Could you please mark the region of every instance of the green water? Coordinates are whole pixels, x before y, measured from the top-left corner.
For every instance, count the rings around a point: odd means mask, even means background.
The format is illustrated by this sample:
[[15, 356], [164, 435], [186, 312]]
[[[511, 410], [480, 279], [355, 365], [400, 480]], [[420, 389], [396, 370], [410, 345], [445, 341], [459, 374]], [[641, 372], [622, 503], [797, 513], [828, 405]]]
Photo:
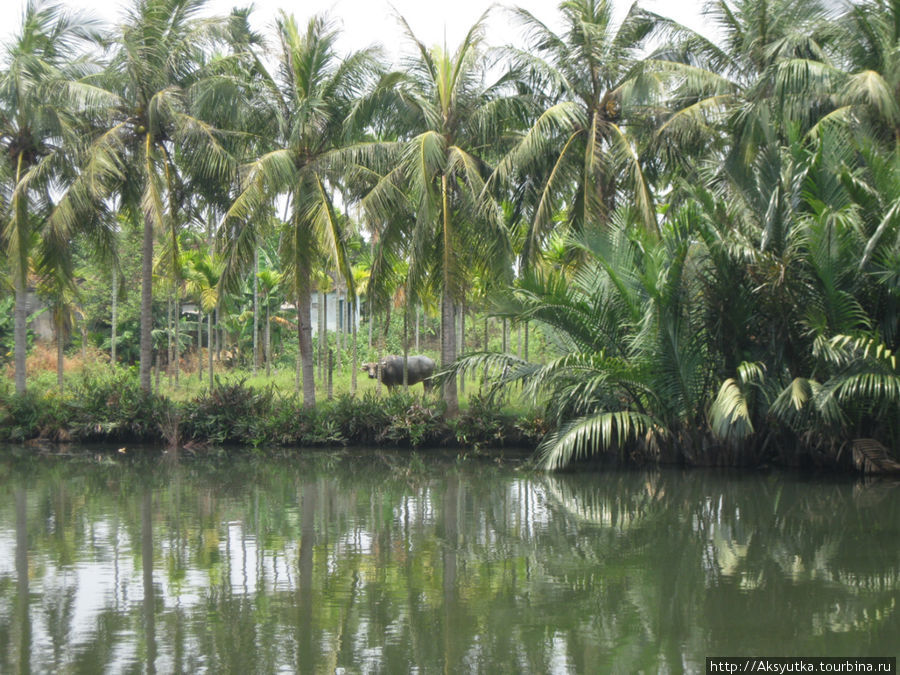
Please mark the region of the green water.
[[25, 461], [0, 454], [0, 672], [168, 673], [337, 672], [696, 672], [710, 655], [897, 656], [900, 646], [900, 488], [897, 483], [832, 478], [671, 470], [547, 476], [488, 461], [460, 461], [446, 456], [343, 452], [314, 454], [290, 460], [208, 460], [183, 463], [76, 460]]

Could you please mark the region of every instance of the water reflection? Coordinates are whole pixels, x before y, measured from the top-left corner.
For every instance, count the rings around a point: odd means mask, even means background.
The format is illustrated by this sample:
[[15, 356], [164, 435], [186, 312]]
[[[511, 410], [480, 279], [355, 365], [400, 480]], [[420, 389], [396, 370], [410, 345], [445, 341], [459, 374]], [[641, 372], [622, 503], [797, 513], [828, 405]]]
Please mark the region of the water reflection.
[[900, 590], [900, 491], [893, 483], [865, 484], [839, 480], [802, 480], [786, 475], [735, 475], [696, 471], [550, 476], [526, 474], [488, 464], [461, 464], [439, 460], [420, 474], [403, 468], [397, 457], [316, 454], [288, 463], [242, 461], [168, 466], [0, 461], [0, 672], [387, 672], [428, 671], [569, 672], [698, 671], [709, 654], [896, 655]]

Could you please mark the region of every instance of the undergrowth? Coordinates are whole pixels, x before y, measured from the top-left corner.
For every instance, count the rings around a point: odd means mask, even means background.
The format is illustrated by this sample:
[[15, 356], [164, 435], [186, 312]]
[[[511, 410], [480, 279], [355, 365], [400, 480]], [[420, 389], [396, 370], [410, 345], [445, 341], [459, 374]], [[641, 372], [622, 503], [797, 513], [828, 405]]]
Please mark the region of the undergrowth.
[[97, 368], [86, 369], [67, 380], [66, 390], [61, 393], [49, 383], [31, 383], [25, 395], [15, 395], [8, 380], [0, 388], [0, 441], [17, 442], [40, 440], [55, 442], [77, 441], [142, 442], [181, 446], [196, 450], [204, 447], [233, 445], [256, 448], [349, 445], [372, 445], [410, 448], [452, 446], [475, 448], [537, 445], [540, 426], [534, 414], [522, 416], [504, 412], [488, 398], [472, 397], [469, 407], [456, 419], [446, 420], [442, 401], [399, 391], [379, 396], [373, 390], [356, 397], [345, 393], [312, 409], [304, 408], [299, 396], [282, 394], [274, 387], [252, 387], [244, 380], [216, 381], [213, 387], [182, 401], [142, 391], [134, 372]]

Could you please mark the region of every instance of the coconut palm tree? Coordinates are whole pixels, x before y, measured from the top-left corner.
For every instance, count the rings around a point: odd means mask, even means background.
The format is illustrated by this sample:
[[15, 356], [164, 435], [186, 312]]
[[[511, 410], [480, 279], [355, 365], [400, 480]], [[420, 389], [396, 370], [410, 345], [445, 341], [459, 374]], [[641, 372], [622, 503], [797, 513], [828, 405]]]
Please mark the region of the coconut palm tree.
[[104, 85], [114, 98], [105, 127], [88, 148], [79, 177], [54, 215], [60, 223], [71, 223], [94, 204], [115, 194], [119, 199], [120, 208], [133, 214], [142, 224], [143, 234], [141, 256], [140, 383], [143, 390], [150, 391], [152, 344], [153, 239], [159, 234], [171, 238], [173, 251], [177, 251], [177, 226], [184, 203], [182, 165], [204, 176], [219, 176], [225, 183], [234, 173], [234, 162], [220, 141], [220, 133], [205, 120], [203, 106], [219, 99], [210, 92], [222, 84], [219, 78], [206, 78], [199, 51], [215, 37], [218, 20], [199, 18], [204, 0], [135, 0], [112, 37], [117, 50], [112, 54]]
[[841, 38], [844, 42], [843, 48], [848, 58], [848, 76], [841, 91], [841, 103], [861, 109], [855, 117], [863, 122], [870, 134], [879, 140], [888, 151], [900, 151], [900, 0], [867, 0], [850, 4], [842, 22]]
[[721, 38], [715, 41], [667, 20], [662, 27], [671, 32], [671, 41], [648, 59], [644, 68], [667, 85], [664, 106], [657, 111], [659, 121], [652, 150], [671, 173], [708, 183], [708, 176], [700, 177], [696, 171], [711, 162], [724, 173], [741, 176], [772, 140], [779, 145], [787, 144], [789, 133], [804, 135], [826, 118], [840, 117], [837, 94], [843, 75], [837, 44], [836, 11], [821, 0], [771, 0], [763, 3], [750, 0], [713, 0], [704, 10], [710, 25], [715, 26]]
[[[503, 265], [509, 260], [507, 238], [499, 219], [484, 202], [485, 186], [493, 156], [500, 154], [499, 136], [521, 106], [512, 91], [510, 77], [502, 74], [495, 82], [487, 81], [487, 65], [483, 50], [486, 13], [474, 24], [453, 53], [442, 47], [428, 48], [416, 37], [404, 19], [400, 20], [416, 52], [402, 73], [393, 73], [388, 79], [394, 95], [390, 108], [395, 120], [390, 133], [400, 140], [377, 143], [368, 149], [382, 152], [386, 157], [383, 171], [362, 202], [372, 221], [379, 224], [379, 250], [386, 254], [407, 249], [410, 263], [407, 288], [441, 293], [441, 362], [446, 367], [456, 359], [455, 306], [459, 301], [465, 270], [459, 255], [462, 250], [478, 252], [479, 264], [487, 267]], [[455, 379], [449, 377], [442, 386], [448, 417], [458, 414], [458, 402]], [[377, 270], [391, 268], [374, 261], [369, 293], [380, 284]], [[366, 161], [375, 158], [378, 152], [371, 152]]]
[[[281, 14], [276, 23], [280, 49], [277, 74], [263, 74], [261, 95], [271, 114], [268, 125], [255, 129], [260, 137], [268, 141], [268, 150], [244, 167], [241, 192], [228, 211], [225, 224], [233, 242], [249, 241], [240, 232], [251, 225], [252, 216], [281, 196], [287, 196], [288, 216], [281, 232], [281, 267], [297, 304], [299, 352], [303, 378], [303, 400], [306, 407], [315, 406], [315, 396], [310, 309], [310, 294], [313, 289], [312, 275], [315, 261], [323, 255], [335, 260], [335, 267], [347, 282], [349, 295], [353, 295], [353, 281], [347, 258], [341, 222], [333, 202], [332, 192], [342, 179], [330, 157], [351, 138], [352, 130], [348, 122], [352, 117], [356, 103], [376, 69], [376, 51], [372, 49], [358, 51], [341, 58], [334, 47], [338, 34], [324, 17], [314, 17], [302, 31], [292, 16]], [[225, 251], [233, 270], [252, 261], [252, 247], [245, 247], [246, 255], [235, 254], [233, 247]]]
[[[3, 151], [0, 167], [0, 212], [2, 219], [2, 240], [15, 292], [14, 329], [15, 386], [18, 393], [25, 392], [26, 322], [26, 288], [32, 253], [44, 237], [50, 236], [47, 217], [53, 207], [51, 185], [54, 180], [64, 182], [74, 153], [85, 130], [76, 115], [98, 105], [103, 101], [102, 93], [85, 82], [93, 70], [90, 58], [78, 55], [78, 47], [99, 37], [95, 24], [66, 12], [58, 5], [27, 2], [20, 30], [5, 46], [0, 73], [0, 145]], [[66, 236], [56, 231], [53, 235], [58, 243]]]
[[645, 40], [652, 34], [658, 18], [633, 4], [623, 19], [617, 21], [613, 3], [607, 0], [567, 0], [558, 6], [565, 30], [557, 34], [530, 12], [520, 8], [513, 12], [524, 28], [526, 44], [524, 48], [507, 48], [506, 53], [532, 92], [533, 123], [518, 135], [516, 143], [497, 168], [496, 180], [514, 185], [512, 202], [524, 213], [523, 259], [527, 262], [536, 258], [544, 241], [558, 223], [560, 210], [578, 231], [585, 224], [605, 224], [623, 197], [637, 205], [641, 221], [649, 230], [656, 230], [655, 204], [629, 126], [633, 124], [633, 101], [630, 95]]

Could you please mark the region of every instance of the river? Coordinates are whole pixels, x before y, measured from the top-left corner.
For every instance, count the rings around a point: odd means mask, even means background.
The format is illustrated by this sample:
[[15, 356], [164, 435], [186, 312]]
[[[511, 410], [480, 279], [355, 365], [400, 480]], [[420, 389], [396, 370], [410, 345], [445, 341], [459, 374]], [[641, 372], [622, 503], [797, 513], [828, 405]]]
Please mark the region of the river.
[[300, 453], [279, 458], [214, 456], [183, 461], [130, 459], [133, 450], [96, 456], [86, 449], [66, 458], [25, 458], [7, 449], [0, 452], [0, 672], [146, 673], [403, 672], [703, 672], [706, 656], [898, 656], [900, 638], [900, 483], [826, 476], [671, 469], [549, 475], [528, 470], [521, 462], [369, 450]]

